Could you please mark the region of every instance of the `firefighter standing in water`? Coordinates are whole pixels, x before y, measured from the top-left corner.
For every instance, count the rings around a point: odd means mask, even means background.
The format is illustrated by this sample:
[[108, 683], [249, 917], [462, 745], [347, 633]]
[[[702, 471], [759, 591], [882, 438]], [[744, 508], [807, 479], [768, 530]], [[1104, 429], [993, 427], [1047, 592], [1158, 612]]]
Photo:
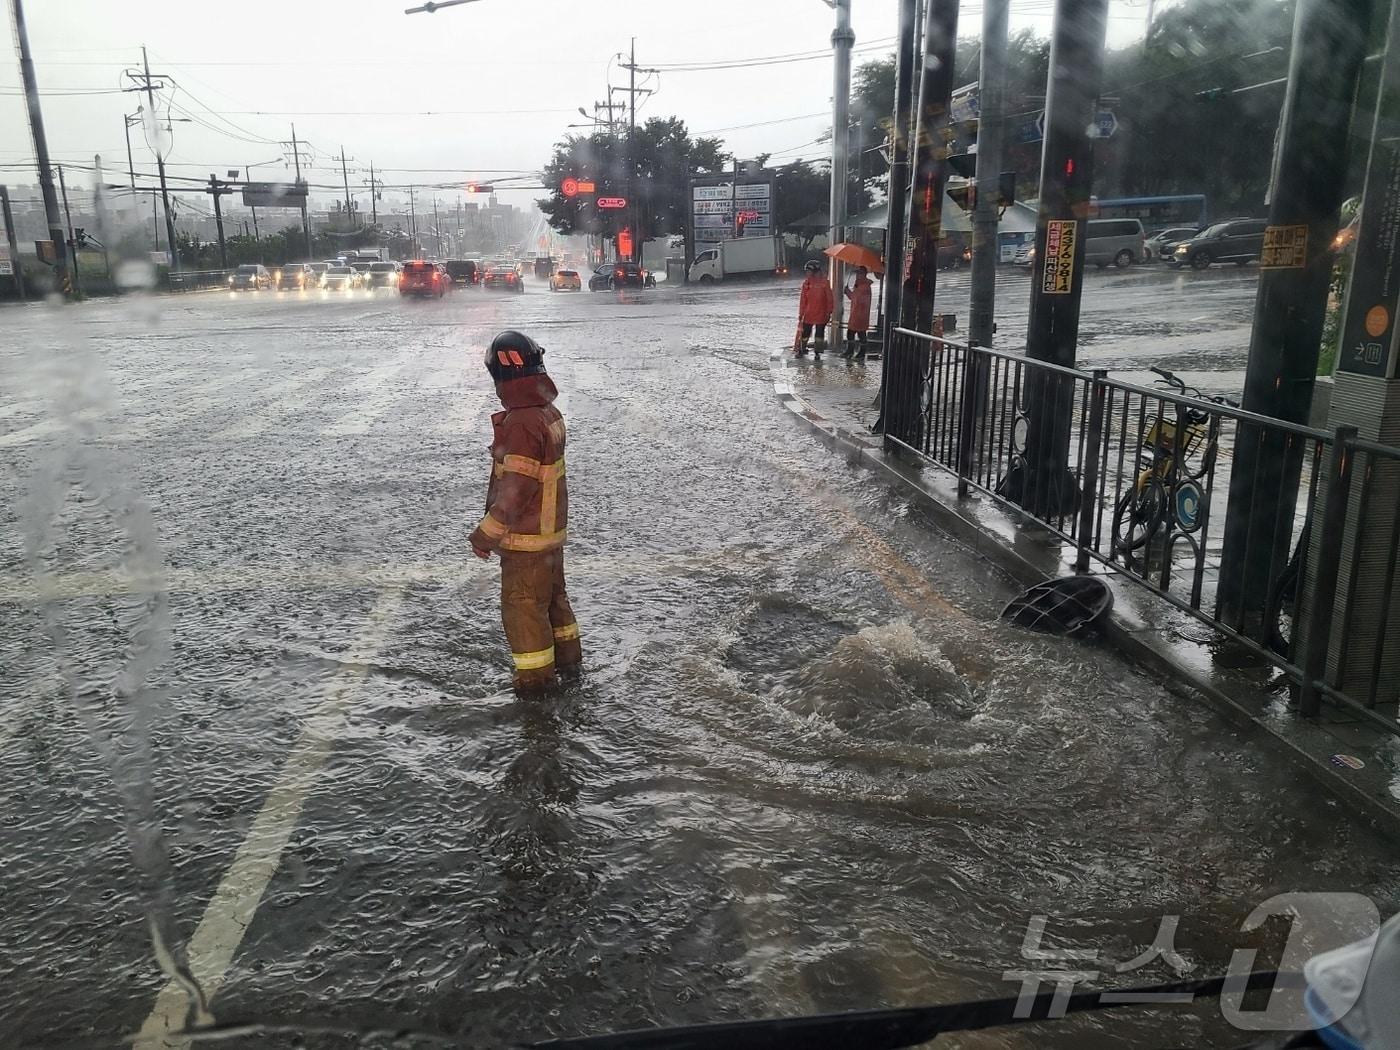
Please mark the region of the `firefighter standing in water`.
[[864, 266], [857, 266], [853, 287], [844, 289], [844, 295], [851, 301], [850, 314], [847, 323], [847, 341], [842, 357], [851, 360], [857, 342], [860, 350], [854, 356], [856, 360], [865, 360], [867, 351], [867, 333], [869, 329], [873, 282], [868, 278], [868, 269]]
[[799, 306], [800, 331], [795, 351], [798, 357], [805, 356], [813, 328], [817, 331], [814, 352], [818, 357], [826, 347], [825, 332], [834, 308], [834, 297], [832, 289], [818, 261], [812, 260], [805, 264], [806, 276], [801, 287]]
[[493, 414], [492, 471], [487, 494], [487, 512], [469, 539], [475, 555], [486, 560], [493, 550], [500, 555], [502, 578], [502, 616], [515, 667], [514, 685], [520, 690], [552, 686], [558, 670], [575, 669], [582, 659], [579, 629], [565, 589], [563, 546], [566, 535], [568, 502], [565, 475], [565, 423], [553, 403], [559, 393], [545, 370], [542, 348], [520, 332], [505, 331], [492, 340], [485, 362], [505, 411]]

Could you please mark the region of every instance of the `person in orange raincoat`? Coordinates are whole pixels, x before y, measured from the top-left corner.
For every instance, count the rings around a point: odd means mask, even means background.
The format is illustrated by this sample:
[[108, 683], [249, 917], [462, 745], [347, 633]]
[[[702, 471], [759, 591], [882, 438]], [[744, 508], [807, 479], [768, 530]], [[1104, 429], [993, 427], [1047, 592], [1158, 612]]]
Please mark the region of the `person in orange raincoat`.
[[867, 353], [867, 333], [869, 329], [873, 282], [868, 278], [868, 269], [864, 266], [857, 266], [853, 287], [844, 289], [844, 294], [850, 301], [850, 312], [847, 324], [847, 342], [842, 358], [851, 359], [857, 343], [859, 344], [859, 352], [854, 354], [855, 360], [864, 360]]
[[474, 554], [485, 560], [495, 551], [501, 559], [502, 617], [515, 668], [514, 684], [518, 690], [551, 686], [556, 680], [556, 669], [575, 669], [582, 661], [579, 628], [565, 588], [563, 548], [568, 520], [568, 498], [564, 464], [565, 422], [553, 404], [559, 393], [544, 368], [543, 351], [531, 338], [515, 331], [504, 331], [494, 339], [486, 355], [486, 364], [505, 410], [493, 415], [492, 469], [487, 492], [487, 512], [469, 538]]
[[819, 262], [812, 260], [805, 265], [806, 277], [802, 285], [799, 303], [799, 315], [800, 331], [798, 344], [795, 348], [797, 357], [805, 356], [814, 327], [816, 331], [814, 353], [819, 356], [826, 347], [825, 332], [835, 306], [834, 294]]

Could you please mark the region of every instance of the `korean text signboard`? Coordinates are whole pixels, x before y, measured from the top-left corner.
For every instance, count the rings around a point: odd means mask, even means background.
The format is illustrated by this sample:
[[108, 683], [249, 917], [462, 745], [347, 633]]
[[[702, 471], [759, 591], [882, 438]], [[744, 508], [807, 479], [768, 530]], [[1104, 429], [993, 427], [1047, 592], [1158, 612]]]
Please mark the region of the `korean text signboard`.
[[243, 205], [250, 207], [277, 208], [301, 208], [307, 203], [307, 187], [305, 183], [247, 183], [243, 190]]
[[691, 207], [693, 236], [697, 242], [714, 242], [742, 237], [766, 237], [772, 234], [772, 184], [766, 180], [693, 186]]
[[1374, 143], [1367, 175], [1366, 204], [1360, 218], [1345, 317], [1337, 363], [1338, 371], [1384, 378], [1393, 378], [1396, 368], [1396, 312], [1400, 305], [1400, 144], [1388, 138]]
[[1308, 225], [1270, 226], [1266, 228], [1260, 259], [1260, 269], [1301, 269], [1306, 265], [1308, 232]]
[[1048, 294], [1069, 294], [1072, 290], [1078, 225], [1076, 220], [1048, 220], [1041, 293]]
[[14, 272], [8, 246], [0, 245], [0, 276], [12, 276]]

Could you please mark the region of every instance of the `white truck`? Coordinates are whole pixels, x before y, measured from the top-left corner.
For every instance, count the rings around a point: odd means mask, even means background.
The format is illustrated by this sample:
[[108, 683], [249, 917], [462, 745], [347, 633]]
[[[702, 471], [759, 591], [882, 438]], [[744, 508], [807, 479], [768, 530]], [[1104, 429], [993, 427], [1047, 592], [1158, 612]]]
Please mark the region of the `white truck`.
[[707, 283], [743, 276], [781, 275], [787, 273], [783, 239], [779, 236], [767, 237], [751, 237], [720, 241], [700, 252], [690, 267], [689, 278], [690, 282]]

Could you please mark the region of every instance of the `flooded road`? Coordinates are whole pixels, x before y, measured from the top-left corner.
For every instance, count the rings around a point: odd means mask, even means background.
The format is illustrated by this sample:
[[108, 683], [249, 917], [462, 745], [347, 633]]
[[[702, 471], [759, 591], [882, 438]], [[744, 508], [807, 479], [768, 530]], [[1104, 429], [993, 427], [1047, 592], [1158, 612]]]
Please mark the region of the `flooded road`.
[[[794, 289], [551, 296], [536, 284], [522, 297], [463, 292], [442, 301], [210, 294], [4, 313], [0, 418], [6, 517], [0, 536], [0, 792], [8, 801], [0, 818], [0, 1015], [5, 1045], [168, 1031], [182, 1024], [188, 997], [159, 970], [145, 914], [207, 993], [215, 1017], [444, 1030], [475, 1046], [633, 1027], [1013, 995], [1028, 921], [1044, 914], [1055, 946], [1095, 952], [1106, 984], [1170, 979], [1160, 964], [1122, 977], [1112, 969], [1150, 945], [1163, 915], [1182, 916], [1175, 947], [1201, 972], [1222, 970], [1244, 916], [1276, 891], [1344, 889], [1370, 894], [1387, 914], [1400, 905], [1400, 860], [1391, 842], [1357, 825], [1267, 750], [1106, 651], [1005, 629], [995, 617], [1015, 588], [876, 479], [829, 454], [774, 401], [765, 358], [790, 335]], [[493, 397], [480, 364], [483, 345], [502, 327], [522, 328], [544, 344], [570, 430], [570, 590], [583, 632], [587, 674], [547, 700], [516, 699], [499, 622], [498, 567], [471, 559], [464, 537], [481, 513]], [[977, 1035], [952, 1046], [1100, 1046], [1109, 1024], [1125, 1046], [1163, 1046], [1163, 1020], [1143, 1015]], [[1208, 1004], [1173, 1012], [1168, 1043], [1234, 1035]]]

